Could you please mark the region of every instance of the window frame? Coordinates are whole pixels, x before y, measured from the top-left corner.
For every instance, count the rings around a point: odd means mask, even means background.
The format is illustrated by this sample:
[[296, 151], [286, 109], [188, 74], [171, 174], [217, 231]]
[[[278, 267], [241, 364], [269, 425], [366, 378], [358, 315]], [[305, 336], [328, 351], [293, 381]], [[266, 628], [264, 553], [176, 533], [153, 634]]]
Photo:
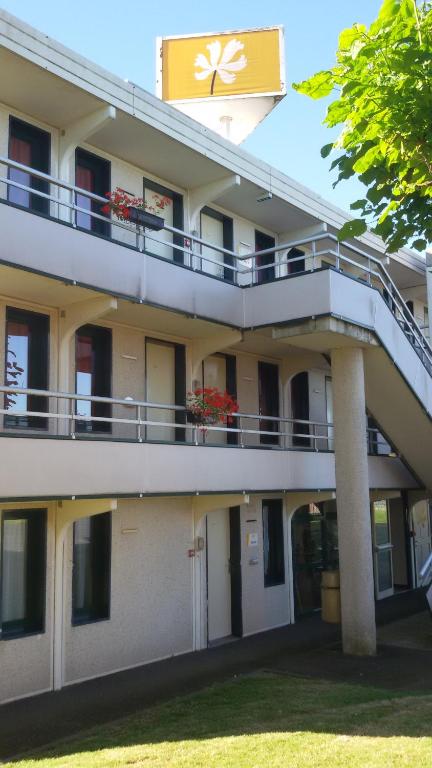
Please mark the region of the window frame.
[[[42, 350], [46, 361], [45, 374], [45, 386], [40, 389], [49, 389], [50, 367], [51, 318], [49, 314], [40, 313], [18, 307], [7, 305], [5, 309], [5, 335], [4, 368], [4, 381], [6, 387], [8, 344], [8, 324], [10, 319], [10, 313], [15, 314], [17, 318], [14, 322], [21, 322], [19, 317], [24, 318], [30, 315], [30, 322], [41, 323], [46, 322], [46, 335], [42, 346], [37, 355], [29, 349], [30, 360], [36, 356], [40, 360]], [[9, 413], [4, 414], [3, 421], [3, 425], [5, 429], [29, 430], [46, 432], [48, 429], [48, 417], [24, 417], [14, 416], [12, 409]], [[27, 410], [48, 411], [48, 397], [41, 395], [28, 395], [27, 397], [31, 402]], [[38, 389], [39, 387], [33, 385], [32, 382], [28, 382], [28, 389]], [[18, 420], [28, 418], [29, 424], [24, 424]], [[34, 398], [37, 400], [35, 407], [30, 406]], [[6, 392], [2, 402], [6, 402]], [[12, 423], [15, 417], [16, 423]]]
[[[276, 261], [276, 253], [270, 254], [266, 254], [260, 257], [259, 251], [276, 248], [277, 244], [276, 237], [260, 230], [254, 229], [254, 249], [257, 255], [255, 258], [255, 266], [264, 268], [254, 272], [254, 284], [262, 284], [272, 282], [276, 280], [276, 270], [277, 266]], [[258, 247], [260, 238], [265, 247]]]
[[[112, 329], [105, 326], [101, 326], [87, 323], [76, 330], [74, 336], [75, 342], [74, 351], [75, 349], [74, 366], [75, 370], [74, 383], [75, 392], [78, 396], [76, 401], [75, 412], [79, 401], [78, 384], [78, 371], [77, 367], [78, 351], [78, 339], [79, 335], [87, 335], [91, 337], [93, 343], [106, 334], [106, 340], [108, 340], [110, 354], [109, 357], [109, 374], [106, 378], [107, 388], [108, 394], [95, 394], [95, 396], [112, 398], [113, 360], [113, 336]], [[79, 434], [112, 434], [112, 422], [98, 422], [81, 420], [76, 414], [75, 423], [75, 431]], [[91, 403], [91, 416], [104, 416], [107, 418], [112, 418], [112, 406], [108, 403], [95, 403], [91, 401], [86, 401]]]
[[[102, 516], [106, 522], [106, 530], [104, 531], [105, 541], [101, 543], [105, 546], [104, 556], [106, 557], [105, 568], [105, 573], [106, 581], [103, 585], [104, 597], [95, 609], [96, 601], [93, 594], [92, 610], [88, 611], [77, 611], [75, 604], [76, 588], [75, 580], [76, 582], [75, 570], [77, 567], [75, 550], [76, 530], [76, 524], [85, 519], [85, 517], [75, 520], [72, 527], [72, 566], [71, 589], [71, 623], [72, 627], [76, 627], [110, 620], [111, 616], [111, 590], [112, 558], [112, 513], [109, 511], [90, 516], [92, 557], [91, 567], [93, 573], [95, 571], [98, 576], [98, 584], [101, 577], [101, 570], [98, 564], [94, 565], [95, 551], [98, 543], [93, 540], [95, 525], [96, 522], [101, 522]], [[95, 589], [93, 586], [93, 593]]]
[[[11, 114], [9, 115], [8, 138], [8, 157], [11, 158], [11, 144], [13, 136], [13, 125], [15, 124], [24, 134], [27, 133], [30, 138], [28, 140], [31, 145], [34, 140], [37, 145], [35, 140], [37, 133], [46, 143], [44, 151], [46, 154], [46, 170], [36, 168], [33, 164], [33, 157], [31, 166], [35, 170], [51, 175], [51, 157], [52, 149], [51, 134], [50, 132]], [[10, 199], [10, 190], [14, 188], [8, 185], [7, 195], [7, 199], [9, 203], [25, 210], [28, 210], [41, 215], [50, 216], [50, 201], [36, 194], [29, 193], [29, 205], [22, 205]], [[31, 176], [29, 186], [38, 191], [49, 195], [50, 189], [49, 182]], [[12, 169], [8, 168], [8, 180]]]
[[[48, 511], [46, 507], [34, 507], [36, 508], [12, 509], [2, 509], [1, 516], [0, 565], [0, 640], [11, 640], [36, 635], [46, 634], [47, 577], [47, 553], [48, 527], [47, 523]], [[2, 619], [3, 587], [4, 543], [4, 526], [6, 521], [26, 519], [33, 527], [36, 523], [35, 516], [39, 517], [40, 529], [36, 538], [34, 530], [31, 537], [35, 539], [26, 549], [26, 616], [21, 623], [15, 622], [15, 628], [5, 629]], [[39, 573], [39, 585], [34, 576], [36, 568]], [[36, 589], [38, 593], [36, 602], [34, 598]], [[36, 559], [36, 565], [30, 561]], [[38, 549], [38, 544], [42, 545]]]
[[[98, 165], [102, 170], [103, 166], [107, 172], [107, 187], [104, 191], [98, 192], [93, 192], [93, 194], [97, 194], [103, 197], [111, 191], [111, 161], [78, 145], [75, 150], [75, 159], [74, 172], [75, 186], [77, 181], [77, 169], [79, 165], [85, 168], [87, 164], [89, 170], [94, 171], [94, 167]], [[91, 212], [100, 214], [106, 218], [106, 222], [96, 218], [90, 217], [90, 227], [86, 228], [77, 224], [79, 230], [87, 232], [111, 239], [111, 219], [110, 214], [105, 214], [100, 211], [104, 203], [98, 203], [92, 200], [89, 216]], [[75, 222], [79, 214], [77, 211], [74, 211], [74, 216]], [[75, 204], [77, 201], [77, 197], [79, 193], [75, 193]], [[81, 156], [82, 162], [79, 162]]]
[[[286, 585], [285, 540], [284, 509], [283, 500], [279, 499], [262, 499], [262, 519], [263, 541], [263, 564], [264, 588]], [[276, 553], [276, 557], [280, 560], [277, 572], [270, 573], [269, 566], [266, 572], [264, 552], [266, 529], [269, 542], [269, 554], [268, 565], [270, 564], [270, 560], [272, 549], [279, 549]], [[272, 512], [277, 512], [279, 518], [277, 525], [279, 536], [276, 540], [272, 548], [270, 544], [269, 529], [269, 517]], [[265, 510], [267, 507], [267, 523], [266, 521]]]

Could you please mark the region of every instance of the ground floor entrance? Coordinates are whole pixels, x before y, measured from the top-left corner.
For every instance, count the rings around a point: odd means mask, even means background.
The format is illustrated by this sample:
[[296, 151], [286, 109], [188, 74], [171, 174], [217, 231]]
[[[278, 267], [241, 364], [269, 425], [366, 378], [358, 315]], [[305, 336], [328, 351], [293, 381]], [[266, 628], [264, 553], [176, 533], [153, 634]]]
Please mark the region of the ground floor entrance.
[[[321, 581], [323, 572], [337, 570], [339, 565], [337, 518], [336, 501], [328, 501], [315, 504], [311, 503], [301, 507], [294, 513], [292, 520], [292, 545], [294, 601], [296, 618], [306, 615], [321, 608]], [[410, 553], [410, 532], [407, 509], [402, 497], [374, 501], [371, 505], [371, 519], [374, 566], [375, 594], [377, 601], [413, 586], [413, 573], [414, 563]]]
[[207, 516], [206, 523], [207, 558], [207, 631], [209, 644], [221, 641], [232, 636], [242, 636], [242, 603], [241, 570], [240, 507], [234, 507], [214, 510]]

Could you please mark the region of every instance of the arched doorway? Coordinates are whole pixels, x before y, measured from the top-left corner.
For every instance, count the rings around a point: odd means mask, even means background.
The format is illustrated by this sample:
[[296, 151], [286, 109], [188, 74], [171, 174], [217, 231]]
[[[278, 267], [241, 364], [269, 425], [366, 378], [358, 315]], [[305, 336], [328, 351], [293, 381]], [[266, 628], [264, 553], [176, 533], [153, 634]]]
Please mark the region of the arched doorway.
[[321, 609], [321, 573], [325, 570], [332, 570], [337, 569], [339, 564], [336, 505], [335, 501], [328, 501], [301, 506], [293, 515], [292, 522], [293, 579], [295, 619]]

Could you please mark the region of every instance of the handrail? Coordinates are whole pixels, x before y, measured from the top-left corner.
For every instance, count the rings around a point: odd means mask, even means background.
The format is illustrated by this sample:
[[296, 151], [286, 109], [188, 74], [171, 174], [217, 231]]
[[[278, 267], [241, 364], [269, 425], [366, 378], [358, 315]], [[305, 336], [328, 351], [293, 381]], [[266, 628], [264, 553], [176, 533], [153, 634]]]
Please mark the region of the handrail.
[[[142, 443], [141, 427], [152, 427], [188, 430], [192, 432], [193, 440], [196, 444], [199, 427], [186, 421], [171, 421], [142, 418], [142, 409], [148, 409], [177, 413], [187, 413], [186, 406], [138, 400], [127, 398], [116, 398], [2, 385], [0, 392], [14, 396], [21, 395], [70, 402], [70, 409], [63, 413], [59, 407], [57, 411], [21, 409], [14, 407], [0, 407], [0, 414], [15, 418], [24, 417], [67, 422], [70, 427], [69, 436], [73, 438], [77, 435], [73, 428], [76, 422], [117, 424], [137, 426], [137, 440]], [[238, 412], [231, 414], [234, 426], [222, 425], [208, 425], [203, 428], [205, 433], [231, 433], [239, 435], [242, 447], [249, 447], [243, 442], [246, 435], [266, 436], [292, 440], [298, 438], [301, 442], [300, 447], [316, 451], [323, 450], [332, 450], [334, 425], [332, 423], [286, 417], [267, 416], [263, 414], [254, 414]], [[125, 407], [135, 409], [136, 416], [125, 417], [108, 415], [100, 416], [76, 413], [76, 404], [83, 401], [91, 403]], [[367, 428], [367, 434], [374, 437], [374, 444], [378, 449], [378, 445], [389, 446], [377, 428]], [[251, 420], [266, 424], [270, 422], [275, 424], [276, 429], [244, 427], [242, 420]], [[286, 449], [300, 446], [282, 445]], [[304, 426], [308, 431], [297, 431]]]
[[[411, 314], [400, 292], [382, 261], [366, 252], [355, 244], [339, 242], [332, 232], [323, 232], [303, 238], [278, 244], [271, 248], [240, 255], [217, 244], [211, 243], [196, 235], [164, 224], [165, 231], [184, 239], [184, 243], [167, 243], [172, 249], [183, 253], [192, 269], [210, 274], [202, 265], [229, 271], [234, 283], [240, 274], [249, 284], [253, 284], [259, 272], [271, 268], [281, 270], [302, 260], [309, 262], [302, 273], [314, 271], [317, 267], [316, 260], [322, 256], [330, 257], [334, 262], [335, 268], [341, 272], [341, 266], [360, 271], [360, 275], [366, 275], [369, 284], [377, 283], [389, 308], [395, 316], [406, 338], [419, 355], [423, 363], [432, 375], [432, 347], [415, 319]], [[140, 227], [105, 217], [95, 211], [83, 208], [76, 203], [76, 195], [81, 195], [98, 204], [106, 204], [106, 198], [6, 157], [0, 155], [0, 164], [19, 170], [58, 188], [56, 196], [2, 176], [0, 182], [23, 190], [47, 200], [59, 208], [66, 208], [72, 213], [72, 226], [76, 226], [76, 214], [80, 213], [135, 235], [137, 250], [144, 251], [145, 240], [161, 242], [158, 238]], [[292, 259], [288, 259], [288, 252], [293, 248], [312, 245], [312, 250]], [[222, 255], [224, 262], [202, 253], [203, 247]], [[317, 252], [315, 245], [324, 241], [337, 245]], [[269, 264], [258, 264], [258, 258], [274, 254], [274, 261]], [[59, 190], [66, 190], [70, 195], [70, 200], [60, 196]], [[277, 254], [286, 251], [285, 257], [277, 260]], [[365, 263], [358, 262], [358, 258], [363, 259]], [[351, 253], [357, 258], [349, 258]], [[355, 271], [354, 277], [360, 278]]]

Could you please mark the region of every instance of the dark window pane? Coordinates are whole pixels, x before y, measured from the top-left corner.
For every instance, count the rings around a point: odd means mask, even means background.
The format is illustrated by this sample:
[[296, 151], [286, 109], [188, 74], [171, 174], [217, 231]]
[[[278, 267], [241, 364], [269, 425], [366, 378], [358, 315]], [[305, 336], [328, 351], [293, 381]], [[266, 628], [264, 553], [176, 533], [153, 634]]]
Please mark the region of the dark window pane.
[[284, 553], [283, 514], [281, 500], [277, 499], [275, 500], [264, 500], [262, 503], [263, 527], [263, 546], [264, 568], [264, 586], [268, 587], [283, 584], [285, 580]]
[[[6, 320], [6, 350], [5, 385], [11, 387], [34, 389], [48, 389], [48, 356], [49, 318], [43, 315], [7, 307]], [[47, 421], [44, 417], [32, 416], [14, 416], [12, 412], [25, 411], [34, 411], [43, 412], [47, 411], [47, 398], [43, 396], [5, 393], [5, 409], [11, 412], [5, 416], [4, 422], [6, 427], [16, 427], [38, 429], [47, 428]]]
[[[95, 187], [94, 174], [90, 168], [84, 168], [78, 165], [76, 169], [76, 186], [91, 192], [93, 192]], [[76, 214], [76, 223], [78, 227], [80, 227], [91, 230], [92, 228], [92, 219], [90, 215], [78, 211]], [[77, 193], [76, 198], [76, 203], [78, 207], [91, 211], [92, 209], [92, 202], [90, 198], [84, 195]]]
[[[310, 426], [302, 422], [309, 420], [309, 377], [307, 372], [301, 372], [293, 377], [291, 381], [291, 402], [292, 418], [295, 420], [292, 425], [293, 431], [293, 436], [292, 440], [293, 446], [297, 446], [306, 448], [311, 446], [310, 433]], [[301, 437], [304, 433], [308, 437]]]
[[[279, 417], [279, 370], [277, 365], [259, 361], [258, 366], [259, 410], [260, 415], [275, 418]], [[260, 420], [259, 425], [260, 430], [267, 433], [272, 432], [279, 432], [279, 426], [280, 422], [265, 418]], [[279, 435], [260, 434], [260, 444], [279, 445]]]
[[[111, 179], [110, 162], [93, 154], [81, 149], [76, 149], [76, 167], [75, 174], [76, 186], [101, 197], [105, 197], [110, 191]], [[106, 222], [91, 216], [90, 213], [76, 212], [76, 223], [78, 227], [110, 237], [110, 224]], [[92, 200], [84, 194], [76, 193], [76, 203], [79, 207], [109, 219], [109, 215], [102, 213], [101, 209], [105, 204]]]
[[299, 257], [304, 256], [304, 252], [300, 249], [296, 248], [291, 248], [287, 254], [288, 264], [288, 274], [300, 273], [305, 271], [305, 259]]
[[[256, 272], [256, 283], [262, 283], [275, 279], [275, 266], [270, 266], [266, 267], [266, 265], [274, 265], [276, 258], [275, 252], [269, 254], [259, 255], [256, 257], [255, 262], [256, 267], [264, 267]], [[270, 249], [275, 247], [275, 238], [259, 231], [255, 231], [255, 251], [265, 250]]]
[[[11, 136], [10, 143], [10, 158], [24, 165], [31, 166], [31, 146], [30, 142]], [[9, 190], [9, 201], [25, 207], [30, 207], [30, 192], [18, 188], [10, 185]], [[9, 178], [12, 180], [25, 186], [31, 186], [31, 177], [28, 173], [12, 167], [9, 171]]]
[[321, 576], [323, 571], [337, 570], [339, 565], [338, 552], [338, 537], [336, 507], [335, 503], [331, 501], [317, 504], [311, 503], [298, 509], [292, 519], [292, 541], [293, 563], [294, 597], [296, 617], [321, 608]]
[[111, 533], [111, 513], [105, 513], [80, 520], [74, 522], [73, 569], [72, 622], [76, 624], [109, 618], [110, 596]]
[[[76, 394], [103, 397], [111, 397], [111, 377], [112, 345], [111, 330], [102, 327], [87, 325], [79, 329], [76, 334]], [[111, 405], [107, 403], [78, 400], [76, 407], [76, 416], [111, 418]], [[111, 432], [111, 423], [107, 421], [78, 421], [76, 425], [77, 432]]]
[[[50, 135], [46, 132], [15, 118], [10, 119], [9, 158], [34, 169], [48, 174], [50, 169]], [[9, 185], [8, 190], [8, 200], [16, 204], [45, 214], [49, 213], [49, 200], [34, 193]], [[27, 172], [12, 168], [9, 171], [9, 178], [16, 182], [45, 194], [49, 194], [49, 185], [46, 181], [36, 178]]]
[[43, 631], [44, 626], [46, 556], [46, 510], [34, 509], [25, 511], [15, 510], [4, 513], [2, 523], [1, 566], [1, 629], [4, 637]]

